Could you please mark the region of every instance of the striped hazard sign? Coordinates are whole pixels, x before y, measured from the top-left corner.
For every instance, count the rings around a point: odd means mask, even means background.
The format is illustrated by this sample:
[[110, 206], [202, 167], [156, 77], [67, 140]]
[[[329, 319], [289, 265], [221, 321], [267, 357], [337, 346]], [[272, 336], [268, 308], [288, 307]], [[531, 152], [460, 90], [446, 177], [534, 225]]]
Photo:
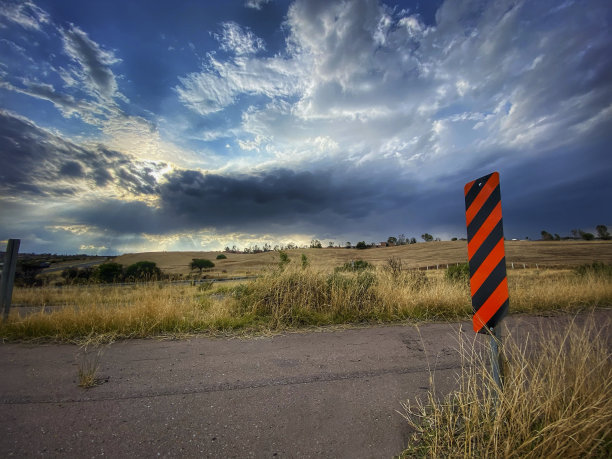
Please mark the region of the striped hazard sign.
[[466, 220], [468, 240], [468, 256], [470, 272], [470, 282], [473, 310], [473, 327], [475, 332], [484, 332], [483, 327], [492, 328], [505, 316], [508, 310], [509, 301], [505, 257], [499, 173], [495, 172], [467, 183], [464, 188], [466, 212]]

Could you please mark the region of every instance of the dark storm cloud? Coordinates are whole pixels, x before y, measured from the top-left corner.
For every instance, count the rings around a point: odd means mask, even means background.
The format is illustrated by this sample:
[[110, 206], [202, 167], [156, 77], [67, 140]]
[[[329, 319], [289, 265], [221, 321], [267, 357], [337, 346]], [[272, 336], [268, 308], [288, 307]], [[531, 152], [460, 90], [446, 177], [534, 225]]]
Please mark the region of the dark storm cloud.
[[239, 225], [255, 221], [263, 221], [276, 218], [291, 222], [302, 216], [316, 219], [318, 214], [327, 211], [349, 218], [354, 218], [369, 211], [376, 199], [376, 193], [365, 184], [345, 180], [334, 182], [335, 177], [329, 172], [297, 172], [285, 169], [280, 169], [249, 176], [224, 176], [193, 171], [178, 171], [168, 176], [167, 182], [160, 186], [160, 200], [163, 208], [176, 214], [195, 224], [216, 226]]
[[333, 220], [349, 222], [367, 217], [378, 205], [382, 209], [399, 196], [385, 196], [382, 184], [345, 176], [339, 176], [328, 171], [310, 172], [298, 172], [282, 169], [251, 175], [225, 176], [190, 170], [175, 171], [167, 175], [159, 188], [159, 199], [157, 207], [148, 206], [143, 203], [124, 204], [119, 201], [107, 201], [87, 204], [86, 208], [76, 210], [69, 215], [87, 224], [106, 227], [114, 231], [148, 232], [153, 234], [212, 228], [224, 231], [268, 231], [272, 228], [286, 230], [290, 228], [323, 228]]
[[73, 194], [83, 187], [105, 186], [113, 183], [125, 190], [135, 194], [152, 194], [156, 192], [156, 183], [152, 172], [163, 166], [133, 161], [130, 157], [102, 146], [87, 148], [75, 144], [40, 128], [30, 121], [0, 109], [0, 149], [3, 159], [3, 165], [0, 174], [0, 190], [7, 195], [16, 195], [23, 193], [47, 196]]
[[74, 59], [81, 67], [84, 73], [84, 81], [89, 90], [105, 98], [112, 98], [117, 90], [117, 85], [115, 77], [109, 66], [118, 62], [113, 53], [102, 49], [97, 43], [90, 39], [86, 33], [77, 26], [72, 25], [70, 28], [61, 31], [63, 36], [66, 53]]

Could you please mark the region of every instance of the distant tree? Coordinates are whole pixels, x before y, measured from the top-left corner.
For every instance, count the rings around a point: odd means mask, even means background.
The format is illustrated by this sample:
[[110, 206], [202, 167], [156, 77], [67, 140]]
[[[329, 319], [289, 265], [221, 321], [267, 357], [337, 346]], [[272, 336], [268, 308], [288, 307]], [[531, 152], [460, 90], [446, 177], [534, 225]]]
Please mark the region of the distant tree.
[[451, 241], [457, 241], [457, 237], [453, 237], [452, 239], [451, 237]]
[[560, 241], [561, 239], [560, 235], [556, 233], [554, 235], [554, 240], [556, 241]]
[[580, 230], [576, 229], [572, 229], [570, 232], [573, 238], [575, 239], [579, 239], [580, 237]]
[[553, 240], [553, 236], [551, 234], [544, 230], [542, 230], [541, 233], [541, 237], [543, 241], [551, 241]]
[[402, 233], [403, 234], [399, 234], [397, 238], [397, 245], [405, 245], [407, 242], [407, 240], [404, 234]]
[[579, 234], [582, 239], [588, 241], [589, 241], [593, 240], [595, 236], [591, 233], [585, 232], [581, 230], [579, 230]]
[[334, 247], [334, 243], [333, 241], [329, 241], [328, 246], [328, 248], [332, 248]]
[[203, 269], [210, 269], [214, 267], [215, 265], [213, 262], [207, 259], [192, 259], [192, 262], [190, 263], [190, 267], [192, 270], [199, 269], [200, 274], [201, 274]]
[[317, 239], [312, 239], [310, 244], [310, 248], [322, 248], [322, 246], [321, 242]]
[[151, 280], [159, 278], [161, 275], [161, 270], [157, 267], [155, 262], [147, 261], [141, 261], [131, 265], [127, 267], [125, 272], [126, 278], [133, 280]]
[[425, 233], [421, 235], [421, 237], [425, 242], [429, 242], [433, 241], [434, 237], [428, 233]]
[[227, 259], [227, 256], [223, 254], [218, 254], [216, 257], [217, 260], [222, 259]]
[[611, 238], [610, 233], [609, 233], [606, 225], [597, 225], [596, 228], [597, 233], [599, 238], [603, 240], [610, 240]]
[[100, 282], [105, 283], [111, 283], [121, 281], [123, 278], [123, 266], [120, 264], [112, 262], [98, 265], [94, 272], [94, 278]]
[[398, 241], [398, 239], [396, 237], [390, 236], [387, 241], [387, 244], [390, 245], [396, 245]]
[[229, 246], [227, 246], [224, 248], [224, 252], [231, 252], [231, 250]]
[[410, 238], [410, 244], [416, 244], [417, 242], [416, 238], [415, 237], [411, 237], [413, 238]]
[[356, 248], [359, 249], [367, 249], [368, 247], [368, 245], [364, 242], [366, 241], [361, 241], [357, 243]]

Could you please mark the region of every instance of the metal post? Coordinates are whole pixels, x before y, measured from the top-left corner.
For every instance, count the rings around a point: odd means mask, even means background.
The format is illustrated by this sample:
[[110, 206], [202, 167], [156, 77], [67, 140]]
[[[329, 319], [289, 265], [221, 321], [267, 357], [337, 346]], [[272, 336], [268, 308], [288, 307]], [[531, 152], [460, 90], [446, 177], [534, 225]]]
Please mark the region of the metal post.
[[490, 328], [491, 336], [490, 335], [491, 355], [491, 361], [492, 375], [499, 389], [503, 389], [503, 374], [501, 352], [502, 341], [501, 338], [501, 325], [497, 324], [496, 326]]
[[9, 239], [5, 255], [1, 281], [0, 286], [0, 307], [3, 311], [3, 319], [7, 321], [10, 309], [15, 272], [16, 268], [17, 256], [20, 244], [20, 239]]

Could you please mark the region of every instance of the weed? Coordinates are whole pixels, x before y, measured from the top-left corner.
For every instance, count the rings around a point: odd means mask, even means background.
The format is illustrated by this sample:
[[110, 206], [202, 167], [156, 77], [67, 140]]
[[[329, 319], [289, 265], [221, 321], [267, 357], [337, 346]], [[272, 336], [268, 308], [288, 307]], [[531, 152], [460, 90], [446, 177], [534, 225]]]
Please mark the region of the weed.
[[584, 264], [579, 266], [575, 269], [576, 273], [582, 276], [597, 276], [612, 277], [612, 264], [605, 264], [602, 262], [596, 261], [590, 264]]
[[370, 263], [361, 259], [353, 260], [349, 262], [345, 263], [341, 266], [335, 268], [335, 271], [340, 272], [344, 271], [345, 272], [354, 272], [374, 269], [374, 266]]
[[445, 272], [445, 277], [450, 280], [460, 282], [469, 282], [470, 278], [470, 269], [468, 263], [461, 263], [463, 264], [452, 265], [447, 268]]
[[610, 324], [596, 324], [591, 320], [585, 327], [573, 323], [561, 331], [541, 331], [537, 342], [508, 336], [503, 347], [505, 380], [503, 390], [498, 389], [487, 367], [485, 354], [474, 347], [462, 345], [460, 349], [463, 364], [459, 379], [459, 389], [442, 399], [435, 395], [435, 387], [431, 387], [426, 402], [419, 401], [413, 406], [408, 402], [403, 404], [407, 421], [415, 431], [407, 448], [401, 457], [596, 457], [610, 457], [612, 445], [612, 354], [607, 343]]
[[97, 378], [96, 378], [99, 367], [102, 354], [102, 348], [95, 346], [92, 348], [85, 344], [77, 355], [78, 373], [78, 386], [84, 388], [90, 388], [96, 386], [99, 382]]

